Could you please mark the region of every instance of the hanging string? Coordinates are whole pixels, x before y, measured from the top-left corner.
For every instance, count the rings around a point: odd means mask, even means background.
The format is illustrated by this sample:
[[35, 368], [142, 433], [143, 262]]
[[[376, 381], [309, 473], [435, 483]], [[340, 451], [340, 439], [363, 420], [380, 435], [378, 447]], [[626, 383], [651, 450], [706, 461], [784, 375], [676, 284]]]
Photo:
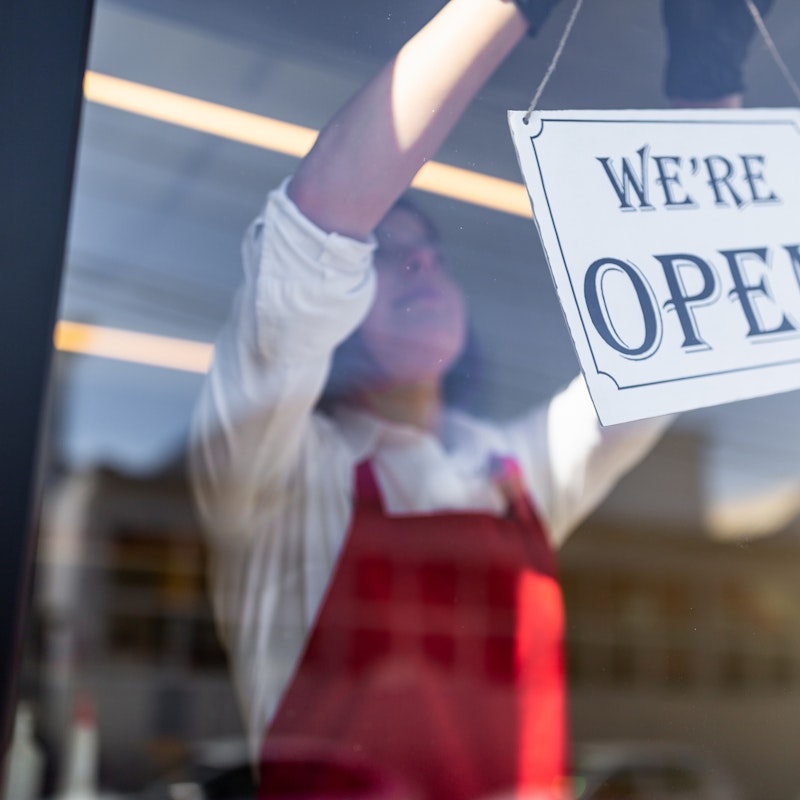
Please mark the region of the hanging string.
[[531, 115], [535, 109], [542, 94], [554, 71], [561, 56], [584, 0], [576, 0], [576, 2], [558, 45], [545, 74], [540, 83], [534, 95], [530, 105], [526, 113], [523, 118], [523, 123], [528, 124]]
[[[800, 104], [800, 88], [782, 57], [764, 22], [763, 18], [753, 0], [744, 0], [768, 51], [781, 72], [796, 98]], [[541, 97], [560, 59], [577, 17], [583, 4], [583, 0], [577, 0], [572, 11], [553, 57], [535, 93], [528, 109], [523, 118], [524, 123], [527, 124]]]
[[799, 103], [800, 101], [800, 87], [796, 82], [779, 52], [768, 30], [760, 13], [753, 0], [745, 0], [749, 10], [770, 54], [792, 90]]

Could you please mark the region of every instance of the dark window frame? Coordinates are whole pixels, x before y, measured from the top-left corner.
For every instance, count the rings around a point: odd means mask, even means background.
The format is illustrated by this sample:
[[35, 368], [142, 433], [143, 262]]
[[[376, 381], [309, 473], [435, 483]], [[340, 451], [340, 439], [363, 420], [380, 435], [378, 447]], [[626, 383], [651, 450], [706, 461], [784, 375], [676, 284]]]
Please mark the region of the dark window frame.
[[16, 699], [18, 671], [30, 591], [39, 495], [40, 453], [55, 323], [68, 222], [93, 0], [6, 0], [0, 4], [0, 108], [4, 117], [0, 129], [0, 385], [0, 615], [1, 756], [7, 751]]

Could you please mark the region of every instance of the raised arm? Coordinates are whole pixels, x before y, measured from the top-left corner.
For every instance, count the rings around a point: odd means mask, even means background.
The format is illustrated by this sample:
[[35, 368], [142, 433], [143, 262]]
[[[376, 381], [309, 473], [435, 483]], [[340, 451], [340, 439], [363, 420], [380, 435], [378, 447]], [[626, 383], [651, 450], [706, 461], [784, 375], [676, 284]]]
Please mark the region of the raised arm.
[[285, 195], [276, 193], [247, 235], [243, 250], [245, 279], [231, 317], [217, 340], [215, 360], [198, 407], [193, 428], [193, 473], [198, 502], [205, 516], [218, 515], [217, 528], [252, 528], [252, 514], [274, 493], [283, 497], [308, 435], [310, 414], [323, 387], [333, 349], [359, 324], [370, 304], [374, 284], [368, 247], [363, 242], [428, 157], [432, 156], [472, 98], [531, 25], [534, 30], [556, 0], [452, 0], [326, 125], [313, 149], [300, 164]]
[[[404, 190], [420, 167], [435, 153], [470, 102], [496, 68], [525, 34], [529, 23], [512, 0], [451, 0], [325, 127], [311, 152], [302, 162], [290, 186], [289, 195], [305, 215], [323, 229], [364, 240]], [[536, 5], [549, 6], [555, 3], [541, 2]]]

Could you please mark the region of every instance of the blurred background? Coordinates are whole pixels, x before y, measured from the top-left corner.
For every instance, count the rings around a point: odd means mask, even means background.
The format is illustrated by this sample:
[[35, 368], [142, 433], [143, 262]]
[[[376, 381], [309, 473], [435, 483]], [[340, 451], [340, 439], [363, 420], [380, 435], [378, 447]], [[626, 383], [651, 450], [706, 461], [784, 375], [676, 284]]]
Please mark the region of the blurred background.
[[[21, 680], [21, 700], [46, 763], [41, 794], [56, 794], [78, 733], [84, 731], [92, 789], [111, 795], [155, 796], [242, 762], [239, 711], [205, 597], [203, 549], [186, 486], [184, 463], [188, 422], [214, 340], [240, 277], [238, 246], [244, 228], [330, 116], [442, 3], [421, 0], [96, 0], [67, 258], [57, 330], [34, 601]], [[792, 747], [800, 704], [800, 426], [796, 392], [684, 414], [645, 463], [628, 477], [560, 553], [567, 604], [572, 736], [578, 748], [576, 787], [596, 798], [740, 796], [763, 800], [800, 797], [800, 769]], [[457, 276], [466, 288], [485, 367], [470, 398], [474, 410], [501, 419], [545, 398], [575, 375], [578, 366], [530, 215], [418, 190], [416, 199], [437, 221]], [[665, 52], [659, 0], [595, 0], [585, 5], [540, 108], [649, 108], [666, 106], [661, 86]], [[525, 42], [495, 76], [440, 152], [438, 161], [519, 184], [520, 176], [506, 123], [506, 110], [526, 107], [550, 60], [572, 4], [560, 6], [536, 40]], [[747, 66], [746, 106], [787, 106], [796, 102], [761, 40], [756, 37]], [[800, 77], [800, 8], [791, 0], [777, 0], [767, 23], [794, 76]], [[594, 791], [596, 775], [613, 773], [617, 779]]]

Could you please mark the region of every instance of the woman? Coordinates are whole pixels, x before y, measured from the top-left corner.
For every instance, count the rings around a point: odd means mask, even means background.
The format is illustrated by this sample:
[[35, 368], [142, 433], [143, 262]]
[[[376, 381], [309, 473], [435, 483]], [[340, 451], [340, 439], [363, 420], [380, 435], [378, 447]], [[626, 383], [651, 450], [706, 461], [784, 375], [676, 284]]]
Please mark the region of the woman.
[[[477, 91], [516, 44], [543, 21], [553, 2], [452, 0], [333, 118], [293, 177], [270, 195], [265, 209], [248, 231], [243, 248], [245, 279], [232, 315], [217, 343], [215, 359], [194, 420], [192, 471], [196, 497], [211, 539], [214, 607], [242, 698], [253, 758], [261, 760], [263, 796], [393, 796], [462, 800], [504, 793], [551, 798], [564, 796], [566, 769], [562, 611], [552, 551], [654, 442], [666, 424], [661, 420], [602, 429], [580, 378], [546, 405], [504, 425], [489, 424], [444, 407], [442, 380], [463, 349], [467, 321], [463, 296], [445, 268], [433, 226], [409, 203], [394, 205], [420, 166], [431, 157]], [[329, 376], [334, 350], [346, 340], [337, 361], [349, 364], [348, 377], [325, 414], [315, 410]]]

